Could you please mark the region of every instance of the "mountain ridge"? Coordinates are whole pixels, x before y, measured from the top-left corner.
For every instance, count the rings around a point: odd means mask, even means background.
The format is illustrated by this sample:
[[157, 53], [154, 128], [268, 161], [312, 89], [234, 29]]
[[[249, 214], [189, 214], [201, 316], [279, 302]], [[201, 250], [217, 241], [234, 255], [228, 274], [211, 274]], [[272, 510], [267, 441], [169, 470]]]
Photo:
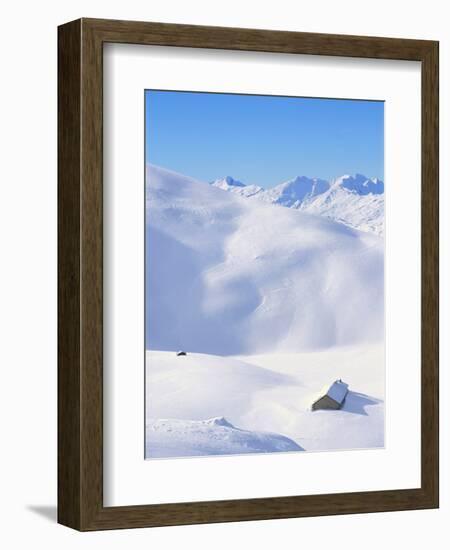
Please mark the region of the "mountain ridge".
[[266, 202], [323, 216], [362, 231], [371, 232], [381, 236], [384, 232], [384, 182], [376, 177], [370, 178], [362, 174], [357, 173], [353, 175], [347, 174], [328, 180], [298, 175], [294, 178], [281, 183], [269, 189], [265, 189], [257, 185], [246, 185], [230, 176], [212, 181], [211, 185], [218, 188], [244, 197], [253, 198]]

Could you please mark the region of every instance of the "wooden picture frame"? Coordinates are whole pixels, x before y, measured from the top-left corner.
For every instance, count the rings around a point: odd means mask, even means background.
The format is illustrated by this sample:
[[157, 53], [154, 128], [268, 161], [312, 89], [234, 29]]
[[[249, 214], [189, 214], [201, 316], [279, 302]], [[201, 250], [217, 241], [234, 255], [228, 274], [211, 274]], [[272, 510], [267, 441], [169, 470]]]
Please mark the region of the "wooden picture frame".
[[[81, 531], [312, 516], [434, 508], [438, 506], [438, 172], [438, 43], [432, 41], [335, 35], [90, 19], [80, 19], [58, 27], [58, 279], [58, 522]], [[420, 61], [422, 69], [422, 248], [421, 487], [416, 489], [185, 503], [111, 507], [103, 507], [103, 469], [102, 332], [103, 328], [102, 193], [102, 46], [107, 42], [350, 57]]]

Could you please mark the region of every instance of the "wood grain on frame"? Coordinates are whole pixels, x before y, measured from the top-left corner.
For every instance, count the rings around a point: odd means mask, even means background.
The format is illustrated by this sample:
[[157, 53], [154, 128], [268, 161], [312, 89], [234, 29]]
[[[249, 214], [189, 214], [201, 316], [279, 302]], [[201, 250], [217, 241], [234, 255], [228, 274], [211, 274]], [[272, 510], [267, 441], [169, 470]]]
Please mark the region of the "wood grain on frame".
[[[438, 43], [433, 41], [351, 36], [90, 19], [81, 19], [61, 26], [58, 30], [58, 361], [58, 522], [81, 531], [106, 529], [173, 525], [433, 508], [438, 506], [438, 199]], [[422, 371], [421, 488], [417, 489], [204, 502], [118, 507], [103, 507], [103, 366], [102, 359], [103, 307], [102, 128], [102, 78], [103, 46], [106, 42], [286, 53], [420, 61], [422, 65]]]

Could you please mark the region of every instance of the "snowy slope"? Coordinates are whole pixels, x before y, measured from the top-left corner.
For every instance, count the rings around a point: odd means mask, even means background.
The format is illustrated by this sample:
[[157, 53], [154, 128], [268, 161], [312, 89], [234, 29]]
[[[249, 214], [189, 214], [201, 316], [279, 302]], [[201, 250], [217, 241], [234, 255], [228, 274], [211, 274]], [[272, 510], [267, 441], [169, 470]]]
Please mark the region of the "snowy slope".
[[325, 180], [300, 176], [266, 190], [254, 185], [248, 186], [229, 177], [213, 182], [214, 186], [243, 196], [255, 198], [263, 201], [320, 215], [363, 231], [368, 231], [382, 236], [384, 229], [384, 185], [382, 181], [376, 178], [370, 179], [360, 173], [353, 176], [346, 175], [329, 182]]
[[293, 380], [291, 376], [275, 372], [234, 358], [190, 353], [186, 356], [176, 356], [173, 352], [147, 351], [146, 362], [146, 383], [148, 399], [146, 409], [146, 458], [176, 456], [197, 456], [215, 454], [242, 454], [260, 452], [301, 451], [302, 447], [280, 433], [272, 433], [263, 427], [258, 430], [236, 427], [230, 420], [242, 422], [247, 411], [252, 396], [275, 387], [289, 386]]
[[[252, 398], [252, 406], [242, 423], [243, 427], [250, 426], [255, 430], [262, 429], [280, 432], [294, 440], [306, 450], [321, 450], [371, 448], [384, 447], [384, 405], [385, 381], [384, 344], [379, 344], [337, 348], [319, 352], [275, 355], [269, 354], [239, 358], [266, 369], [295, 377], [298, 383], [287, 387], [273, 387]], [[323, 387], [338, 378], [349, 384], [349, 392], [340, 411], [311, 411], [310, 406]]]
[[[237, 453], [374, 448], [384, 446], [384, 378], [383, 345], [337, 349], [320, 352], [293, 354], [269, 354], [239, 357], [222, 357], [203, 354], [190, 354], [179, 358], [170, 352], [147, 351], [146, 370], [147, 399], [146, 420], [146, 458], [165, 456], [187, 456], [207, 454], [233, 454]], [[349, 391], [341, 411], [311, 411], [311, 405], [321, 387], [340, 377], [349, 385]]]
[[360, 232], [321, 217], [224, 192], [215, 187], [155, 166], [147, 166], [147, 193], [146, 262], [151, 266], [146, 275], [146, 292], [147, 308], [146, 339], [147, 349], [162, 350], [183, 349], [221, 355], [292, 352], [381, 341], [383, 334], [383, 241], [373, 234]]

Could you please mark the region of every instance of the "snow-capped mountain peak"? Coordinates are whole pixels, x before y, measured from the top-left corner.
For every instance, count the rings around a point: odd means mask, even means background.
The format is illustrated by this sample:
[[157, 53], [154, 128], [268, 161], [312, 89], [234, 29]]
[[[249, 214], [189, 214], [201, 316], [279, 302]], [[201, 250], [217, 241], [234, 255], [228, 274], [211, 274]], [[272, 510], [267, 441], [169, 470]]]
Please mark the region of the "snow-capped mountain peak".
[[362, 174], [357, 173], [353, 175], [346, 174], [330, 181], [317, 178], [311, 178], [301, 175], [268, 189], [264, 189], [256, 185], [247, 185], [229, 176], [211, 182], [212, 186], [246, 197], [256, 198], [266, 202], [323, 216], [357, 229], [382, 235], [384, 223], [384, 182], [378, 178], [369, 178]]
[[237, 180], [230, 176], [225, 176], [224, 178], [220, 178], [210, 182], [211, 185], [218, 188], [223, 190], [232, 192], [242, 196], [249, 197], [253, 196], [260, 193], [264, 191], [263, 188], [256, 185], [247, 185], [238, 180]]
[[289, 207], [298, 207], [304, 200], [309, 199], [324, 192], [329, 188], [329, 184], [327, 181], [316, 178], [309, 178], [305, 176], [298, 176], [293, 179], [287, 181], [265, 191], [264, 196], [265, 194], [264, 200], [274, 203]]
[[240, 181], [235, 179], [231, 176], [227, 175], [227, 176], [215, 180], [211, 182], [211, 185], [220, 188], [227, 190], [228, 190], [228, 187], [246, 187], [246, 185]]
[[377, 178], [369, 178], [364, 175], [358, 173], [354, 175], [345, 175], [335, 179], [332, 183], [332, 186], [339, 186], [359, 195], [375, 194], [376, 195], [384, 193], [384, 182]]

